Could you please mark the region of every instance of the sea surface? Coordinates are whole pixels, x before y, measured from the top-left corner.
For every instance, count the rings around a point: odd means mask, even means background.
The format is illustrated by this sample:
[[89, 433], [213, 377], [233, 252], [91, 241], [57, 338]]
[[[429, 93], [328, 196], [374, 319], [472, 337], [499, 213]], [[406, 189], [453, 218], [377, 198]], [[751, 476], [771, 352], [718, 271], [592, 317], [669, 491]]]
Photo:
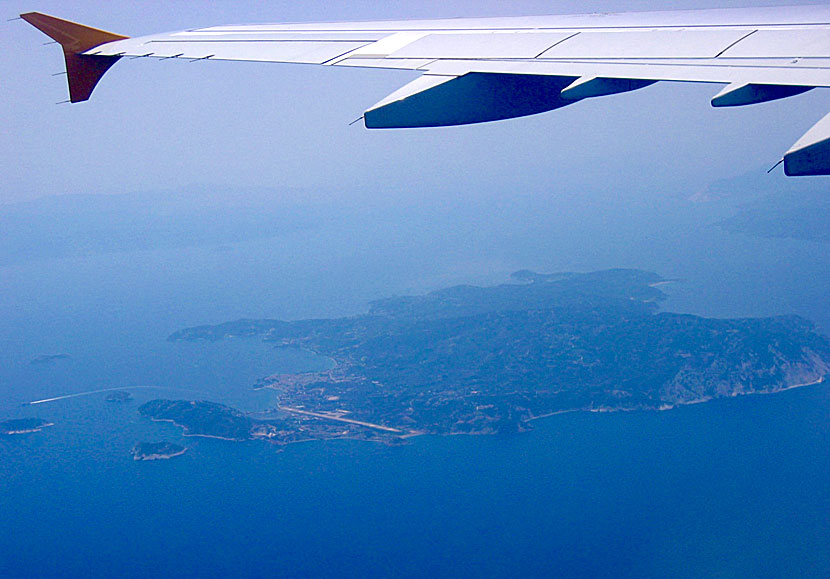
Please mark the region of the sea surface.
[[[7, 577], [547, 577], [825, 577], [830, 575], [830, 391], [827, 383], [772, 395], [735, 398], [657, 412], [563, 414], [534, 422], [532, 432], [503, 436], [417, 437], [401, 448], [356, 441], [308, 442], [281, 448], [261, 442], [238, 443], [182, 436], [179, 427], [143, 420], [135, 410], [144, 401], [158, 397], [213, 400], [253, 412], [269, 407], [271, 393], [250, 388], [264, 374], [324, 368], [328, 361], [299, 350], [278, 350], [253, 338], [207, 343], [168, 343], [165, 336], [182, 327], [246, 317], [328, 317], [361, 312], [372, 298], [437, 289], [455, 283], [497, 283], [523, 267], [545, 271], [638, 267], [680, 280], [662, 288], [670, 295], [663, 309], [723, 317], [797, 313], [813, 319], [826, 334], [830, 328], [827, 245], [807, 241], [758, 239], [713, 229], [719, 212], [668, 201], [651, 207], [613, 207], [593, 221], [544, 221], [537, 206], [527, 201], [521, 231], [499, 226], [485, 234], [470, 220], [444, 238], [438, 231], [451, 214], [417, 213], [409, 222], [387, 216], [373, 235], [347, 219], [310, 231], [219, 244], [94, 253], [0, 267], [0, 419], [38, 416], [56, 423], [42, 432], [0, 439], [0, 576]], [[190, 447], [186, 455], [167, 461], [135, 462], [129, 448], [142, 441], [169, 440]], [[135, 399], [126, 403], [105, 402], [105, 394], [84, 392], [127, 387]], [[36, 356], [60, 353], [70, 357], [32, 366]], [[82, 395], [25, 407], [21, 403], [74, 394]], [[493, 203], [473, 210], [496, 216]], [[591, 230], [577, 239], [580, 226]]]

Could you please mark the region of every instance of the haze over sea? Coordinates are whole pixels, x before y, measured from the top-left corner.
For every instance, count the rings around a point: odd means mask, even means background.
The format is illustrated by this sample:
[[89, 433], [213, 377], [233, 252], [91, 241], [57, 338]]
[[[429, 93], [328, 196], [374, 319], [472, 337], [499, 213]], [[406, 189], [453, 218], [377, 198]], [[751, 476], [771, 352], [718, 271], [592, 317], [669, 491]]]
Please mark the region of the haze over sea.
[[[137, 193], [126, 196], [53, 198], [1, 207], [0, 280], [0, 419], [39, 416], [57, 423], [39, 434], [0, 438], [0, 575], [7, 577], [184, 575], [274, 577], [445, 576], [830, 577], [830, 389], [825, 384], [768, 396], [743, 397], [658, 412], [563, 415], [537, 421], [529, 434], [485, 437], [418, 437], [402, 448], [349, 441], [303, 443], [279, 449], [267, 444], [184, 438], [174, 425], [147, 422], [136, 414], [137, 404], [155, 397], [207, 399], [254, 411], [268, 406], [270, 393], [250, 389], [265, 374], [319, 368], [325, 362], [308, 353], [275, 349], [255, 339], [202, 344], [165, 341], [168, 334], [183, 327], [249, 317], [294, 319], [348, 315], [364, 311], [371, 299], [429, 291], [459, 283], [498, 284], [519, 268], [546, 272], [635, 267], [679, 280], [666, 286], [665, 310], [723, 317], [799, 313], [830, 333], [830, 253], [825, 242], [731, 234], [713, 224], [735, 213], [737, 201], [763, 202], [765, 191], [694, 203], [667, 192], [581, 191], [425, 191], [388, 199], [383, 191], [331, 192], [324, 202], [306, 202], [302, 191], [220, 191], [198, 186], [185, 192]], [[134, 462], [129, 449], [138, 441], [165, 439], [192, 447], [188, 454], [170, 461]], [[107, 404], [102, 393], [21, 408], [26, 401], [115, 387], [133, 387], [134, 403]], [[794, 185], [769, 176], [767, 192], [816, 200], [822, 180]], [[71, 357], [31, 366], [38, 355], [61, 353]]]

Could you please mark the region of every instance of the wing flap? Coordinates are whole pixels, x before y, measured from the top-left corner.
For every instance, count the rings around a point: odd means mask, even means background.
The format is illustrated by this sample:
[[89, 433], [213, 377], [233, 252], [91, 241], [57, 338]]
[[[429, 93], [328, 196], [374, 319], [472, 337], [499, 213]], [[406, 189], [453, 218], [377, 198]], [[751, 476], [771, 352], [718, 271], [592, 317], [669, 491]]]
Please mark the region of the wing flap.
[[738, 42], [753, 31], [744, 29], [704, 29], [686, 30], [682, 30], [608, 31], [591, 31], [581, 32], [554, 46], [540, 55], [540, 59], [605, 59], [682, 58], [714, 58], [730, 46]]
[[725, 58], [825, 58], [830, 57], [830, 35], [826, 27], [814, 29], [790, 29], [760, 30], [731, 47], [722, 54]]
[[571, 32], [514, 32], [492, 31], [493, 32], [457, 33], [442, 33], [430, 34], [412, 42], [390, 54], [393, 58], [466, 59], [482, 59], [497, 58], [501, 59], [520, 58], [526, 59], [535, 57], [575, 34]]
[[826, 62], [819, 67], [786, 61], [775, 63], [766, 63], [763, 68], [748, 62], [738, 63], [719, 58], [717, 59], [661, 60], [621, 62], [595, 60], [529, 61], [500, 61], [438, 60], [422, 68], [429, 73], [460, 76], [468, 72], [550, 75], [556, 76], [587, 77], [690, 82], [786, 85], [822, 87], [830, 87], [830, 67]]
[[331, 63], [337, 66], [390, 69], [405, 70], [415, 70], [422, 69], [435, 61], [432, 59], [410, 59], [388, 58], [359, 58], [353, 57], [354, 53], [350, 53], [347, 58], [341, 59]]

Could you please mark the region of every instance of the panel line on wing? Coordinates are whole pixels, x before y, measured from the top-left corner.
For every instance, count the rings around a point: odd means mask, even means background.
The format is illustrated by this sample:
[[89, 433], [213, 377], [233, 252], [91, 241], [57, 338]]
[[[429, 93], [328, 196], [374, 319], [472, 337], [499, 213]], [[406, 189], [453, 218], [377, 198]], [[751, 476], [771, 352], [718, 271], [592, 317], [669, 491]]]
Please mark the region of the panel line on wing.
[[[352, 48], [324, 62], [320, 63], [322, 65], [330, 65], [335, 63], [345, 58], [349, 58], [347, 56], [358, 50], [363, 47], [361, 45], [360, 47]], [[362, 45], [366, 47], [366, 44]]]
[[582, 32], [575, 32], [575, 33], [560, 40], [551, 46], [548, 47], [535, 56], [534, 55], [534, 59], [538, 59], [546, 52], [550, 50], [560, 44], [567, 41], [576, 36]]
[[716, 55], [715, 54], [715, 59], [721, 56], [730, 49], [738, 44], [747, 38], [759, 31], [757, 30], [753, 30], [741, 38], [737, 40], [725, 48]]

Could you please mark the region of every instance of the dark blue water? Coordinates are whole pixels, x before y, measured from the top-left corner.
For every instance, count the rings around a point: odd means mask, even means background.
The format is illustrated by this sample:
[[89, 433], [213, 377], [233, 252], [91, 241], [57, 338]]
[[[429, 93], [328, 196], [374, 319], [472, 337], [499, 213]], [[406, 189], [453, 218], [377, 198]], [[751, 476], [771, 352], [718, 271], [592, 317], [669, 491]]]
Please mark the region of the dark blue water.
[[818, 386], [776, 395], [725, 401], [657, 413], [563, 415], [539, 422], [532, 433], [509, 437], [423, 437], [400, 449], [349, 441], [300, 444], [279, 453], [266, 444], [236, 444], [213, 440], [188, 440], [192, 451], [177, 460], [135, 464], [127, 453], [136, 437], [179, 439], [173, 427], [141, 424], [132, 408], [97, 401], [73, 402], [59, 425], [39, 435], [3, 445], [0, 552], [0, 571], [9, 576], [155, 576], [158, 572], [206, 576], [474, 576], [737, 577], [826, 576], [830, 563], [828, 550], [830, 389]]
[[[184, 326], [250, 316], [297, 318], [358, 312], [372, 297], [432, 289], [456, 282], [502, 281], [512, 269], [584, 270], [615, 266], [641, 267], [686, 280], [670, 288], [669, 309], [716, 315], [803, 314], [830, 328], [830, 313], [825, 298], [829, 256], [820, 244], [730, 236], [710, 229], [707, 211], [657, 206], [639, 215], [605, 213], [591, 220], [547, 222], [530, 203], [521, 235], [497, 224], [485, 235], [469, 222], [440, 241], [441, 214], [433, 231], [392, 219], [379, 225], [387, 242], [377, 247], [367, 232], [353, 224], [222, 248], [204, 247], [99, 255], [19, 265], [0, 269], [0, 417], [42, 416], [57, 424], [39, 433], [0, 440], [0, 577], [204, 576], [295, 577], [518, 577], [830, 577], [830, 387], [817, 385], [780, 394], [719, 401], [657, 413], [569, 414], [538, 421], [531, 433], [497, 437], [419, 437], [402, 448], [348, 441], [303, 443], [287, 447], [182, 437], [178, 427], [141, 420], [136, 405], [153, 397], [205, 398], [253, 411], [268, 405], [269, 392], [251, 392], [253, 381], [271, 372], [319, 368], [327, 362], [305, 352], [277, 350], [255, 340], [186, 344], [165, 342], [166, 334]], [[171, 461], [133, 462], [129, 449], [138, 441], [164, 439], [186, 444], [190, 452]], [[130, 387], [135, 401], [113, 405], [97, 394], [23, 408], [20, 402], [111, 387]], [[46, 365], [29, 365], [34, 356], [62, 352], [72, 357]], [[591, 227], [591, 240], [575, 238], [580, 227]]]

